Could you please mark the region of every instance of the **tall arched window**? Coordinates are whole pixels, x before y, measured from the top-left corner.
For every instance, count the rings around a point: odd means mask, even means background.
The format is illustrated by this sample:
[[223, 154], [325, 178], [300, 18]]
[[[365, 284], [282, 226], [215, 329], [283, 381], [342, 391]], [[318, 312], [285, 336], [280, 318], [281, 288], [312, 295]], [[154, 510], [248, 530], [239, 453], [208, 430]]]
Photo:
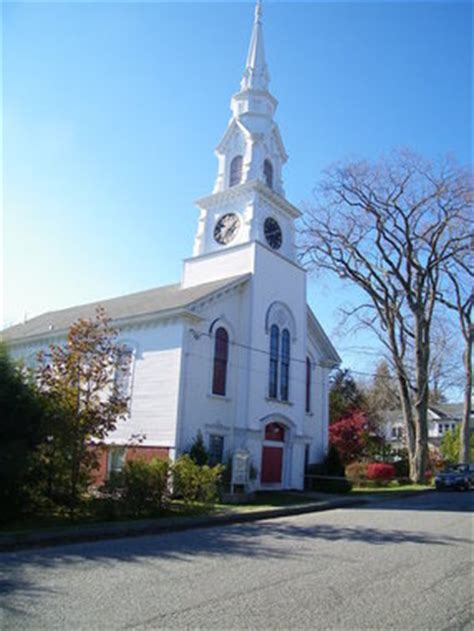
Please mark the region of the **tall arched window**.
[[281, 336], [281, 360], [280, 383], [280, 396], [282, 401], [288, 401], [289, 393], [289, 376], [290, 354], [290, 335], [288, 329], [283, 329]]
[[311, 412], [311, 361], [308, 356], [306, 359], [306, 403], [305, 408], [307, 413]]
[[240, 183], [242, 178], [242, 173], [243, 159], [241, 155], [238, 155], [233, 158], [230, 165], [230, 169], [229, 186], [231, 187], [236, 185]]
[[266, 185], [270, 188], [273, 188], [273, 168], [272, 164], [269, 159], [265, 159], [264, 161], [263, 168], [264, 177]]
[[213, 380], [212, 393], [219, 395], [226, 395], [226, 383], [228, 359], [229, 339], [227, 331], [222, 327], [217, 329], [215, 336], [214, 357], [213, 374]]
[[279, 350], [279, 331], [278, 326], [274, 324], [271, 326], [270, 335], [270, 363], [269, 386], [269, 397], [273, 398], [277, 398], [278, 394], [278, 372]]

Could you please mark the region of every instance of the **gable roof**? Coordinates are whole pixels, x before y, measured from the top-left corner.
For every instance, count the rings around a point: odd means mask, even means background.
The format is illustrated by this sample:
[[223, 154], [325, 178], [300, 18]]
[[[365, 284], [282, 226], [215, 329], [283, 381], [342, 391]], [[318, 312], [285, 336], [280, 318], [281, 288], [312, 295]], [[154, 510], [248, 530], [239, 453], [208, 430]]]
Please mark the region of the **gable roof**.
[[[428, 420], [430, 423], [434, 423], [446, 421], [453, 421], [460, 422], [463, 415], [464, 403], [441, 403], [443, 404], [429, 405], [428, 408]], [[392, 410], [380, 410], [379, 414], [384, 422], [399, 423], [403, 423], [403, 413], [401, 409], [396, 409]]]
[[0, 333], [1, 339], [6, 342], [22, 342], [32, 338], [55, 335], [66, 331], [77, 319], [94, 317], [97, 307], [103, 307], [112, 321], [116, 321], [171, 311], [188, 309], [195, 303], [227, 287], [245, 280], [250, 276], [247, 274], [184, 288], [179, 283], [155, 288], [118, 297], [94, 302], [42, 314], [23, 323], [15, 325], [6, 329]]

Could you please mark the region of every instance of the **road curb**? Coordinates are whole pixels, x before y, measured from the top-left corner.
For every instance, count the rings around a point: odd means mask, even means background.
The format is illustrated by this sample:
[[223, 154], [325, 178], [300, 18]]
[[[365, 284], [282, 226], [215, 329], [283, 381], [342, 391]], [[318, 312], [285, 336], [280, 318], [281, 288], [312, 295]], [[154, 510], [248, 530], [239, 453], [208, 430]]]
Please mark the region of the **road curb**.
[[86, 526], [75, 532], [40, 533], [0, 537], [0, 552], [15, 551], [25, 549], [38, 548], [77, 543], [91, 542], [109, 539], [125, 538], [203, 528], [271, 519], [281, 517], [362, 505], [367, 503], [367, 499], [359, 498], [342, 498], [338, 500], [330, 500], [271, 509], [267, 509], [231, 514], [185, 518], [166, 518], [145, 523], [130, 523], [126, 525], [110, 524], [98, 526]]
[[355, 507], [369, 504], [373, 502], [415, 496], [430, 492], [430, 490], [400, 492], [395, 495], [388, 493], [382, 496], [372, 497], [346, 497], [290, 506], [239, 513], [197, 517], [167, 518], [138, 523], [130, 522], [118, 524], [114, 523], [79, 527], [78, 531], [68, 531], [5, 536], [0, 536], [0, 552], [8, 552], [26, 549], [50, 547], [69, 544], [91, 542], [111, 539], [126, 538], [204, 528], [273, 519], [281, 517], [299, 515], [314, 512], [321, 512], [341, 508]]

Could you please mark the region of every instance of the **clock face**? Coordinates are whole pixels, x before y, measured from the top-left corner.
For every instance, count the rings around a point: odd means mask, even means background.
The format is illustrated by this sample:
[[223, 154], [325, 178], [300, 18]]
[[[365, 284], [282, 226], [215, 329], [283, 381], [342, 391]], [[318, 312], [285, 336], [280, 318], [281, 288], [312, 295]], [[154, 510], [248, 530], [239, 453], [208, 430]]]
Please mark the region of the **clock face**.
[[274, 218], [268, 217], [264, 223], [264, 233], [267, 243], [274, 249], [280, 249], [282, 242], [282, 232], [280, 227], [278, 223]]
[[240, 218], [234, 213], [229, 213], [222, 216], [217, 222], [214, 229], [214, 239], [220, 244], [225, 245], [231, 242], [237, 234], [240, 226]]

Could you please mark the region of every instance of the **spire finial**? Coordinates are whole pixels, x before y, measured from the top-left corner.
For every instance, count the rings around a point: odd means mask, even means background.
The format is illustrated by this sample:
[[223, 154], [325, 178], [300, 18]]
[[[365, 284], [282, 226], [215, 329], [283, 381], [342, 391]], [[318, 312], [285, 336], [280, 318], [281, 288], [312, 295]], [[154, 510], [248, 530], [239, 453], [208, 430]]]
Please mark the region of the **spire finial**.
[[269, 76], [264, 53], [262, 25], [261, 21], [262, 11], [262, 7], [261, 0], [256, 1], [254, 22], [244, 75], [241, 82], [241, 90], [254, 89], [266, 91], [268, 87]]

